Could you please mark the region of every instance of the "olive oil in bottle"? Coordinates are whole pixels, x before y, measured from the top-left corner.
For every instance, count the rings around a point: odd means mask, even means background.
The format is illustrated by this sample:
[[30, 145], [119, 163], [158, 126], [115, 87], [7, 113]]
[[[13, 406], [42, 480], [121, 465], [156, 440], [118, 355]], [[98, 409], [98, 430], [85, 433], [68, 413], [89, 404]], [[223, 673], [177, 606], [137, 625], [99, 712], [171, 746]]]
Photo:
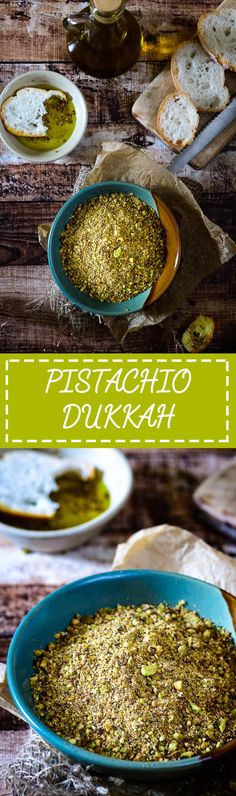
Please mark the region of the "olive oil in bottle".
[[65, 18], [63, 24], [67, 32], [67, 45], [69, 54], [72, 60], [86, 73], [99, 78], [110, 78], [124, 73], [135, 63], [139, 56], [141, 49], [141, 31], [138, 23], [134, 16], [125, 9], [125, 0], [90, 0], [90, 4], [77, 14]]
[[157, 24], [153, 23], [149, 20], [148, 30], [143, 28], [142, 33], [142, 52], [148, 61], [158, 62], [169, 61], [179, 44], [193, 36], [196, 26], [195, 22], [182, 20], [178, 23], [174, 19], [161, 17], [159, 17]]

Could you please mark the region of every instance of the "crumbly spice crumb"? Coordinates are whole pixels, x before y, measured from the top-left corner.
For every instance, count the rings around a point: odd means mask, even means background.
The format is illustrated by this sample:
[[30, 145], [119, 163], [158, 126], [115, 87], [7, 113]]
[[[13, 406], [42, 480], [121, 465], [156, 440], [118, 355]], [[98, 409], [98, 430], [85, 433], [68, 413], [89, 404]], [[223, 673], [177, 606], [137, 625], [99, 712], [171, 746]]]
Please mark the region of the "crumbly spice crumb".
[[121, 302], [129, 299], [149, 288], [162, 272], [165, 262], [165, 234], [160, 220], [154, 210], [132, 194], [113, 193], [98, 196], [79, 206], [68, 222], [61, 236], [60, 252], [63, 268], [72, 283], [90, 296], [104, 302]]
[[208, 752], [232, 740], [236, 735], [236, 647], [229, 632], [187, 609], [182, 599], [175, 608], [162, 603], [158, 605], [118, 606], [113, 609], [103, 608], [93, 616], [75, 616], [66, 630], [55, 635], [55, 640], [44, 650], [35, 650], [35, 673], [30, 680], [36, 712], [49, 727], [72, 743], [104, 755], [136, 761], [164, 761], [190, 757]]

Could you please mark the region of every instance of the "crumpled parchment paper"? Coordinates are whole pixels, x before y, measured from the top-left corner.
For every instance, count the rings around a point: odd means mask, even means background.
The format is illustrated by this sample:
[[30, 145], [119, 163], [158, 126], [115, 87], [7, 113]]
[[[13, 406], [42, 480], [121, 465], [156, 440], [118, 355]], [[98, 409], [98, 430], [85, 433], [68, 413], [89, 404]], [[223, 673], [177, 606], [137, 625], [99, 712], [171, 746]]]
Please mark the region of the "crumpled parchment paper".
[[[86, 179], [83, 187], [102, 181], [113, 180], [133, 182], [149, 188], [162, 198], [173, 212], [179, 225], [181, 236], [182, 254], [180, 267], [172, 285], [160, 299], [152, 305], [141, 311], [121, 318], [103, 318], [117, 342], [121, 342], [129, 332], [138, 330], [146, 326], [159, 324], [170, 315], [175, 312], [202, 280], [232, 258], [236, 252], [236, 245], [226, 233], [204, 215], [192, 193], [184, 182], [148, 156], [141, 150], [125, 144], [106, 142], [96, 160], [95, 165]], [[45, 225], [39, 229], [39, 239], [44, 248], [46, 247], [47, 229]], [[74, 194], [82, 188], [79, 178], [74, 185]], [[68, 303], [60, 293], [60, 303], [65, 303], [68, 320]], [[62, 315], [61, 309], [58, 305], [58, 313]]]
[[176, 572], [200, 579], [222, 588], [236, 596], [236, 561], [207, 544], [200, 538], [184, 529], [174, 526], [164, 524], [145, 530], [141, 530], [130, 537], [126, 543], [118, 545], [112, 567], [114, 569], [150, 569]]

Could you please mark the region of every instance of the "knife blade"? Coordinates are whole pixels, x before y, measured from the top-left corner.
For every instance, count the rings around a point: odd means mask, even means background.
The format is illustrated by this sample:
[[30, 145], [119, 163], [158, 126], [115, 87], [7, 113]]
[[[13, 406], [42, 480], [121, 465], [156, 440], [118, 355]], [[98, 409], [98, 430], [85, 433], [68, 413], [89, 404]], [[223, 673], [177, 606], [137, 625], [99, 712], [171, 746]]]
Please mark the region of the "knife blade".
[[171, 173], [176, 173], [192, 160], [197, 155], [220, 133], [232, 123], [236, 117], [236, 95], [223, 111], [216, 116], [204, 128], [197, 136], [193, 142], [178, 154], [176, 156], [172, 161], [168, 168]]

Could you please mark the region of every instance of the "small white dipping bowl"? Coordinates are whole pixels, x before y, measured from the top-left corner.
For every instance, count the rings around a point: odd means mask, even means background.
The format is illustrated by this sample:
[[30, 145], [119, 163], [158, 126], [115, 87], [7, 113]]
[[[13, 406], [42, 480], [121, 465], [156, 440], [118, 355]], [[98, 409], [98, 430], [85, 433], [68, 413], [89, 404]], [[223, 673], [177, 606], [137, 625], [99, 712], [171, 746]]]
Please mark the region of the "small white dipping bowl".
[[110, 496], [110, 505], [108, 509], [90, 521], [65, 529], [49, 531], [36, 531], [19, 528], [0, 522], [0, 531], [19, 547], [40, 552], [57, 552], [77, 547], [100, 532], [101, 528], [112, 520], [115, 515], [119, 512], [129, 497], [133, 483], [132, 470], [126, 457], [118, 449], [90, 449], [81, 449], [63, 449], [59, 452], [62, 458], [74, 458], [76, 463], [84, 462], [97, 467], [103, 472], [103, 479], [108, 489]]
[[75, 127], [69, 139], [58, 148], [47, 151], [33, 151], [28, 147], [20, 142], [18, 138], [7, 131], [0, 118], [0, 134], [1, 138], [7, 147], [25, 160], [30, 162], [47, 163], [63, 157], [67, 155], [77, 146], [84, 134], [87, 124], [87, 106], [83, 96], [79, 89], [71, 80], [57, 72], [46, 70], [39, 70], [37, 71], [29, 71], [15, 78], [5, 87], [0, 96], [0, 107], [7, 98], [16, 94], [17, 91], [25, 87], [33, 87], [43, 86], [52, 88], [66, 92], [71, 96], [74, 106], [76, 114], [76, 122]]

